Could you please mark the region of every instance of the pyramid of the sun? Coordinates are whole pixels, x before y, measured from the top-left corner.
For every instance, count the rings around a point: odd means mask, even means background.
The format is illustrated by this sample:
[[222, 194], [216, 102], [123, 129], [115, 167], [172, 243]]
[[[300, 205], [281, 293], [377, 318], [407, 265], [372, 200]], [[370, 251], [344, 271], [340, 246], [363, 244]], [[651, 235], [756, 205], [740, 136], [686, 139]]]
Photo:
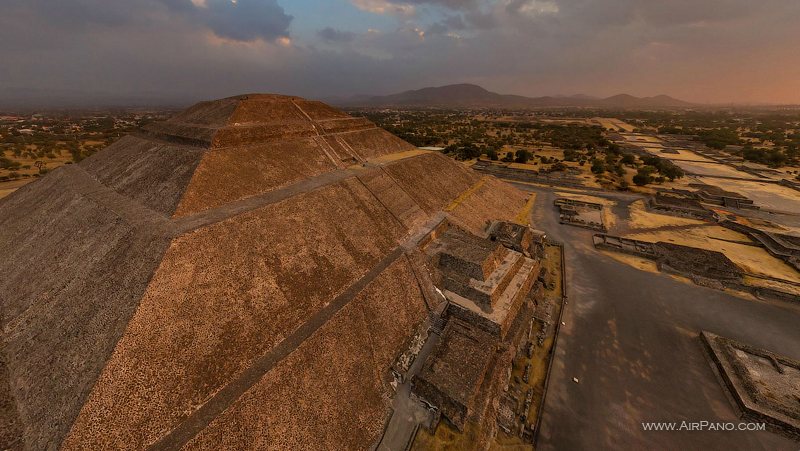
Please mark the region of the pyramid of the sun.
[[249, 448], [300, 449], [368, 448], [378, 437], [389, 412], [390, 366], [430, 309], [409, 244], [445, 217], [467, 230], [481, 234], [488, 220], [513, 219], [526, 203], [525, 194], [495, 179], [485, 179], [442, 155], [419, 150], [361, 118], [353, 118], [323, 104], [294, 97], [249, 95], [198, 104], [164, 123], [154, 124], [76, 165], [65, 166], [0, 201], [0, 297], [3, 347], [0, 362], [0, 447], [36, 449]]

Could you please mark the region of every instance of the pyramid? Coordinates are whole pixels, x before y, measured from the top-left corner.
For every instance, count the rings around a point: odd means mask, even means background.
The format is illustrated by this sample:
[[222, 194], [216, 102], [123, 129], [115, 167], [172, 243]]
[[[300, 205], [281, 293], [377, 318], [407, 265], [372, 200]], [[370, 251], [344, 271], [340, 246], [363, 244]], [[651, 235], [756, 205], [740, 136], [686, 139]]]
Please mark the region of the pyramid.
[[147, 126], [78, 164], [64, 166], [0, 201], [0, 296], [3, 348], [0, 357], [0, 447], [12, 449], [297, 449], [364, 449], [374, 445], [390, 412], [391, 382], [390, 367], [435, 306], [415, 244], [444, 220], [482, 236], [490, 220], [511, 220], [526, 208], [527, 196], [509, 185], [480, 175], [440, 154], [419, 150], [362, 118], [351, 117], [324, 104], [296, 97], [255, 94], [199, 103], [167, 121]]

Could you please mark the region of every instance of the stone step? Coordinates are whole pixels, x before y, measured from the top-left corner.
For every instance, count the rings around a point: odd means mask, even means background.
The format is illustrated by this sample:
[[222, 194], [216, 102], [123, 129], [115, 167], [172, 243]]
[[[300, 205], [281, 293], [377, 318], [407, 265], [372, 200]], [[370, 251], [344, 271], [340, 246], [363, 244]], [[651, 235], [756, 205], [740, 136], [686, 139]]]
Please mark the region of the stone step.
[[494, 304], [498, 305], [514, 305], [518, 303], [522, 297], [526, 296], [530, 290], [538, 275], [538, 265], [536, 261], [523, 256], [523, 262], [513, 278]]
[[521, 254], [517, 252], [508, 252], [501, 262], [485, 281], [481, 281], [473, 279], [469, 282], [471, 287], [487, 295], [491, 303], [494, 304], [510, 283], [523, 265], [525, 257]]

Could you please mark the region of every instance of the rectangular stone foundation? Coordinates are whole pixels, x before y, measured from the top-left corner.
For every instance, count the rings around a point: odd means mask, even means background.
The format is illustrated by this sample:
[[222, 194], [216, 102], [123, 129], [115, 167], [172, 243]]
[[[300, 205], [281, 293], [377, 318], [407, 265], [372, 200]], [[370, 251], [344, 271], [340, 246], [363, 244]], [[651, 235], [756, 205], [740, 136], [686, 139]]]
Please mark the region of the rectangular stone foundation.
[[741, 413], [743, 418], [749, 421], [766, 423], [767, 428], [800, 441], [800, 362], [703, 331], [700, 335], [702, 342], [712, 361], [724, 388], [728, 391]]

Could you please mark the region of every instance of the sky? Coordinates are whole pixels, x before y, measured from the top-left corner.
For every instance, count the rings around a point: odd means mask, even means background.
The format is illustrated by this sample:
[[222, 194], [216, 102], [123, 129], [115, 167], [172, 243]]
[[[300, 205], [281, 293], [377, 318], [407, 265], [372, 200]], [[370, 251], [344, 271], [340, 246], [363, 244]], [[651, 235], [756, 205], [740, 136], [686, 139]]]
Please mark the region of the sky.
[[325, 99], [394, 93], [412, 89], [458, 83], [474, 83], [500, 93], [532, 96], [585, 94], [605, 97], [621, 93], [643, 96], [666, 94], [692, 102], [800, 104], [800, 0], [110, 0], [3, 0], [0, 4], [0, 100], [33, 98], [55, 102], [66, 99], [146, 99], [152, 102], [188, 102], [252, 92], [271, 92]]

